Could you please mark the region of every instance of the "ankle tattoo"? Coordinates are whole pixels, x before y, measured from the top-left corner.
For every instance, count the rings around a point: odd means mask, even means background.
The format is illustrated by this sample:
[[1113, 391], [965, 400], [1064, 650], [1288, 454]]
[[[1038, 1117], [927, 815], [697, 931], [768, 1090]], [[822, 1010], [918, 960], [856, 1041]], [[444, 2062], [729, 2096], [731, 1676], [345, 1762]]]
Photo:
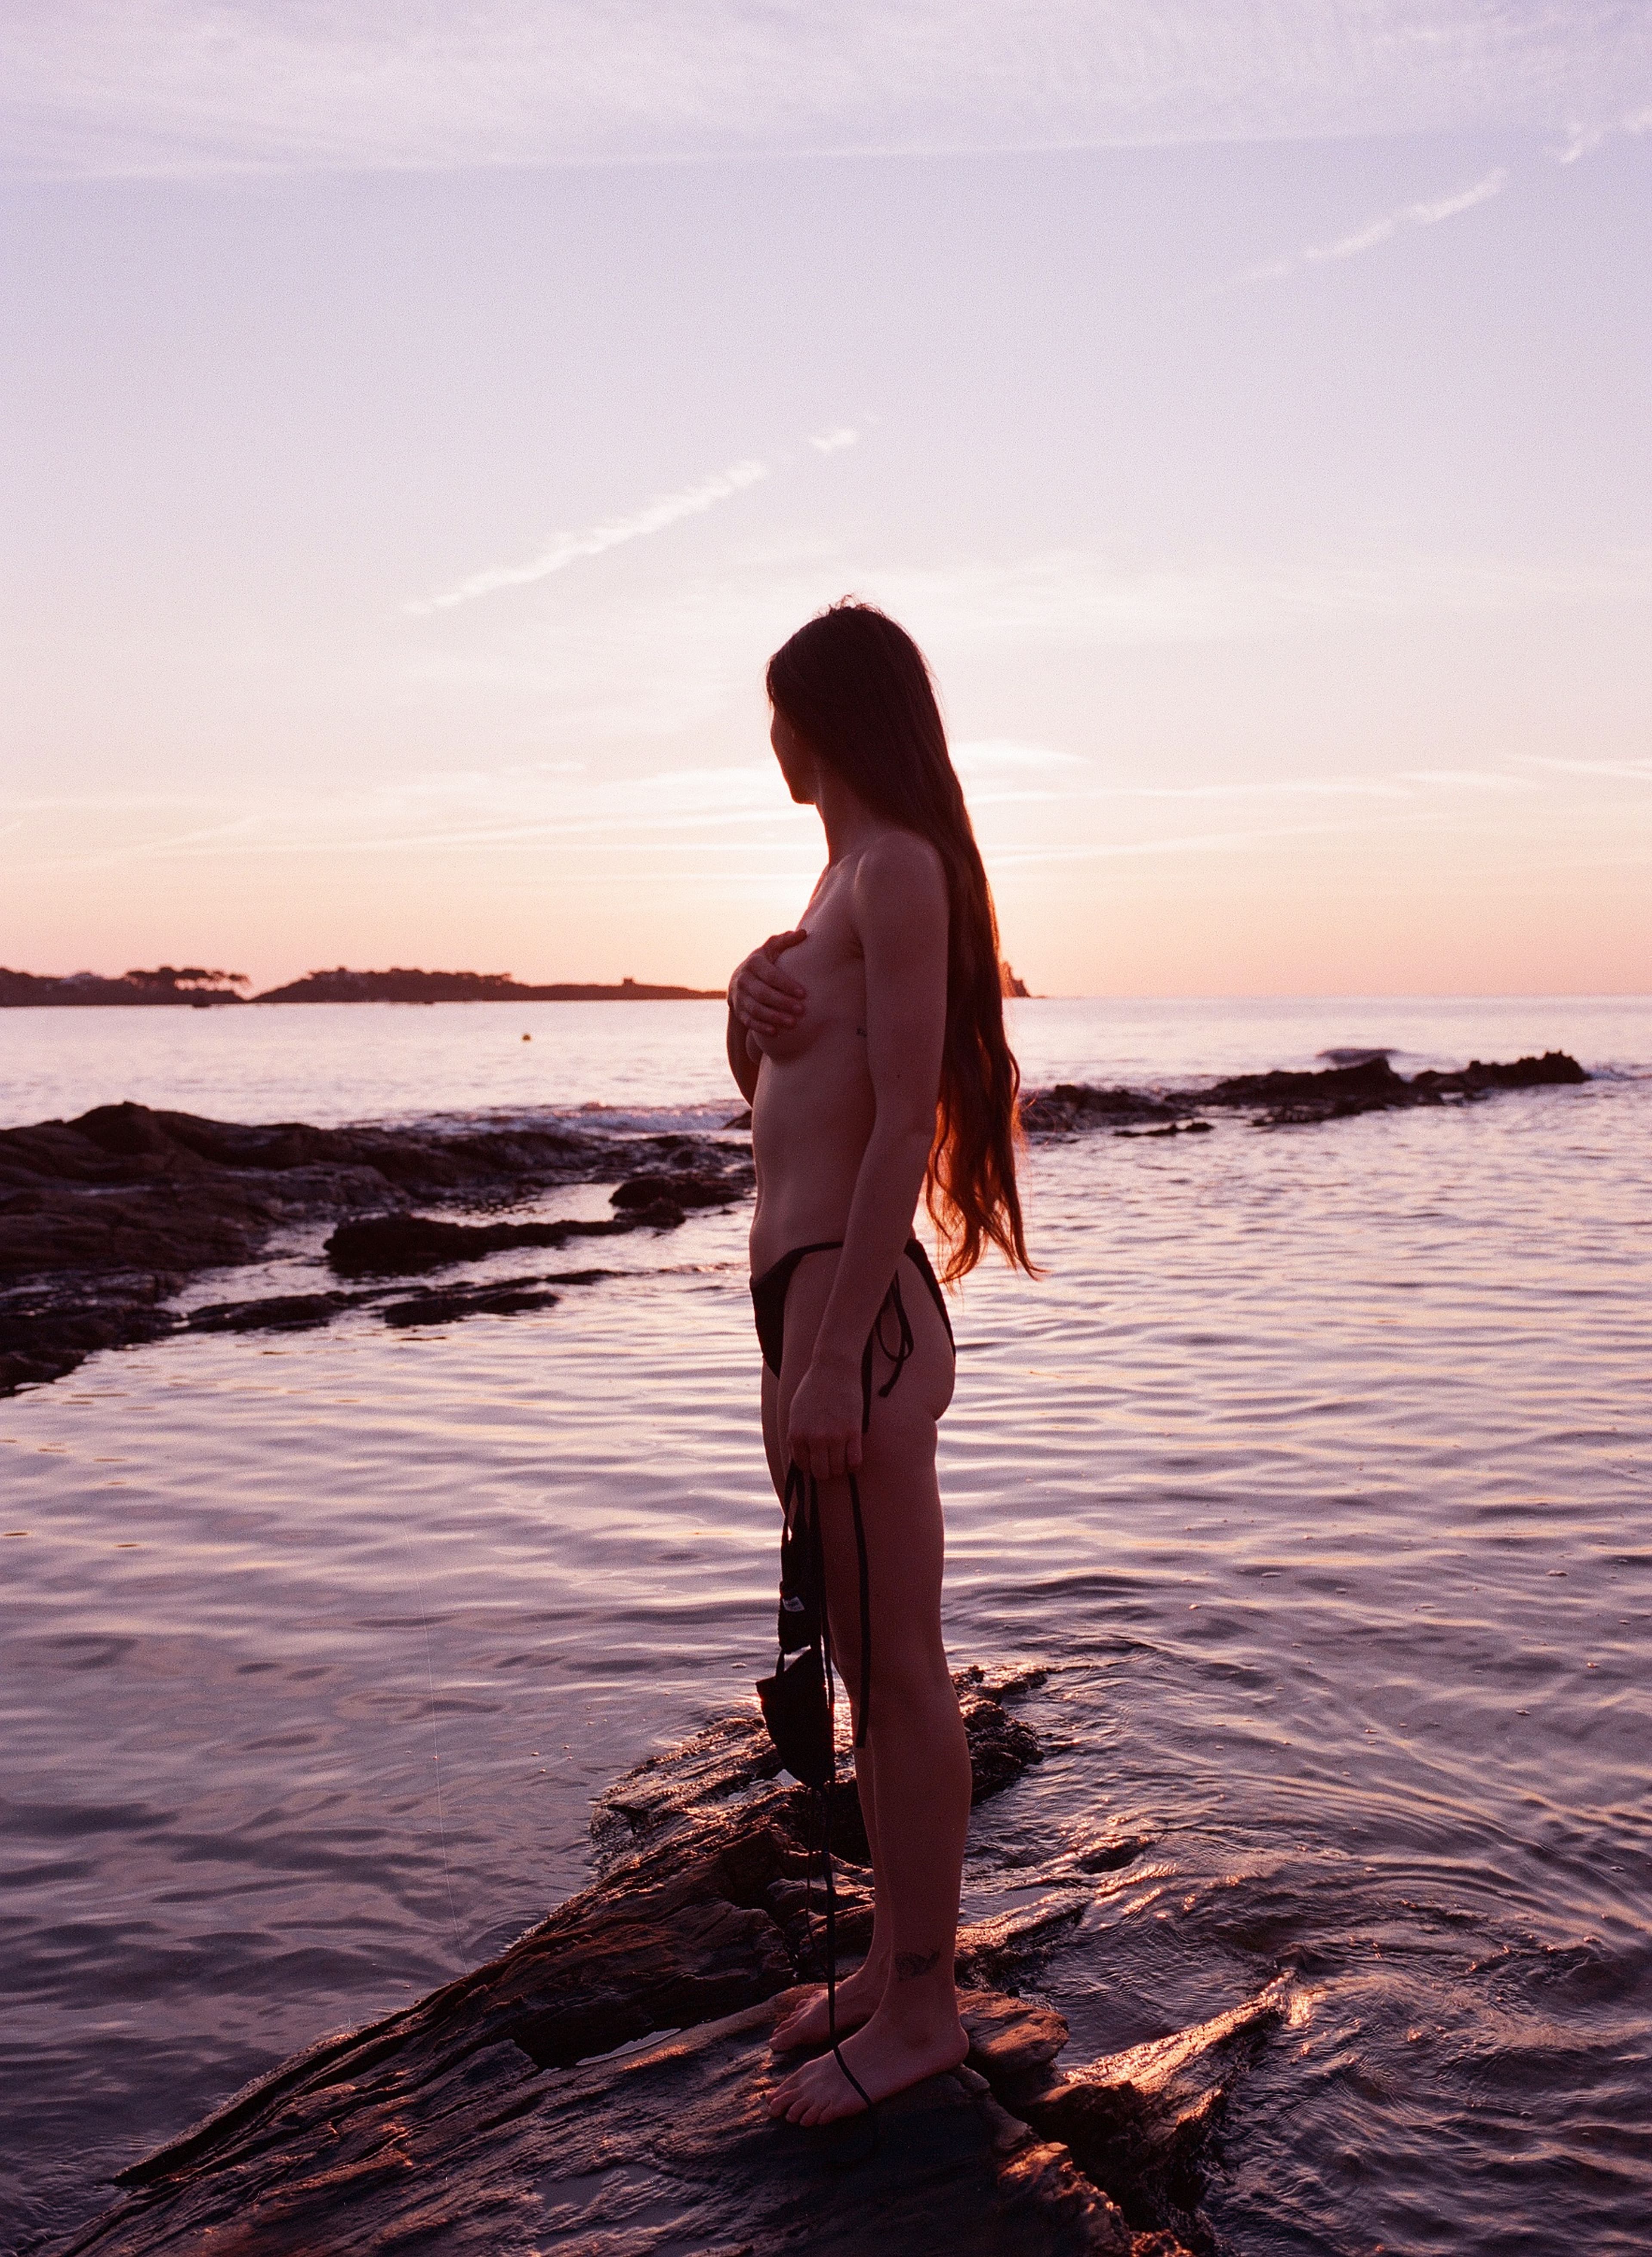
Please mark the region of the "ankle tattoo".
[[931, 1970], [937, 1963], [941, 1955], [937, 1949], [926, 1954], [912, 1952], [898, 1952], [894, 1955], [893, 1966], [897, 1980], [903, 1981], [919, 1978]]

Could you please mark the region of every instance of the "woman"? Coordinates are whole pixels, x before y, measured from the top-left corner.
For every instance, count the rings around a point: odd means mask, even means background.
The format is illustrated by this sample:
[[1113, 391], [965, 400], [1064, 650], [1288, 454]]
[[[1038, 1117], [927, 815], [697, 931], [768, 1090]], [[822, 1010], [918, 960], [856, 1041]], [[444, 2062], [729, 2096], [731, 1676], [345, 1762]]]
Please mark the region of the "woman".
[[[955, 1359], [944, 1299], [911, 1228], [920, 1192], [946, 1243], [945, 1280], [962, 1278], [992, 1243], [1029, 1270], [1013, 1171], [1017, 1069], [1004, 1038], [998, 940], [991, 896], [922, 654], [896, 624], [872, 607], [846, 601], [808, 623], [771, 661], [772, 743], [793, 800], [819, 811], [829, 859], [799, 929], [774, 936], [742, 962], [729, 986], [728, 1058], [752, 1109], [758, 1198], [750, 1249], [761, 1341], [763, 1438], [778, 1495], [794, 1463], [819, 1482], [830, 1641], [860, 1737], [860, 1588], [847, 1475], [857, 1475], [868, 1553], [872, 1664], [865, 1744], [857, 1746], [856, 1779], [873, 1863], [876, 1914], [869, 1957], [836, 1993], [843, 2069], [830, 2052], [794, 2068], [770, 2095], [771, 2113], [806, 2126], [829, 2123], [964, 2059], [954, 1982], [954, 1948], [971, 1778], [967, 1746], [942, 1638], [942, 1517], [935, 1471], [937, 1422], [952, 1396]], [[829, 2041], [824, 1994], [794, 2012], [774, 2032], [776, 2052], [808, 2052]]]

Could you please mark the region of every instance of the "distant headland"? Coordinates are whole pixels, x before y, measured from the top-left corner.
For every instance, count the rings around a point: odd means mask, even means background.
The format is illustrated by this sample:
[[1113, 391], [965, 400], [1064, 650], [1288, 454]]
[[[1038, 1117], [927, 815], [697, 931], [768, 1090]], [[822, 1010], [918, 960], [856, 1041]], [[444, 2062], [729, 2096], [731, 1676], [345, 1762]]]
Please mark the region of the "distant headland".
[[723, 992], [625, 979], [618, 983], [522, 984], [506, 973], [430, 971], [398, 967], [382, 971], [352, 971], [343, 966], [310, 973], [301, 979], [248, 997], [239, 991], [251, 984], [244, 974], [216, 969], [166, 966], [108, 977], [85, 972], [54, 978], [0, 968], [0, 1008], [50, 1006], [182, 1006], [200, 1008], [269, 1003], [544, 1001], [721, 1000]]
[[628, 977], [617, 983], [519, 983], [510, 975], [397, 968], [378, 972], [354, 972], [342, 966], [331, 971], [313, 972], [302, 979], [251, 997], [255, 1003], [385, 1001], [415, 1003], [467, 1001], [542, 1001], [723, 1000], [724, 990], [701, 990], [684, 986], [639, 982]]
[[[219, 969], [165, 966], [111, 977], [84, 971], [64, 976], [38, 975], [0, 967], [0, 1008], [62, 1006], [186, 1006], [198, 1008], [270, 1003], [544, 1001], [722, 1000], [724, 991], [638, 981], [627, 976], [618, 983], [521, 983], [507, 973], [431, 971], [397, 967], [383, 971], [354, 971], [340, 966], [250, 996], [239, 992], [251, 984], [245, 974]], [[1001, 966], [1001, 985], [1006, 997], [1027, 997], [1028, 990], [1006, 963]]]

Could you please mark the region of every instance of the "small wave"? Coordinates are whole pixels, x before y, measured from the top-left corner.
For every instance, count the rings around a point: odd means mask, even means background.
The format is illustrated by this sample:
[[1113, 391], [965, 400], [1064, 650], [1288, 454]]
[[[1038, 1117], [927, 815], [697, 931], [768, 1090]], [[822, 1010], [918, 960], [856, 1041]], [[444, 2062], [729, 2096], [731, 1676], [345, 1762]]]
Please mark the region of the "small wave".
[[559, 1109], [554, 1117], [584, 1128], [621, 1136], [668, 1133], [712, 1134], [734, 1128], [743, 1111], [737, 1096], [727, 1101], [653, 1107], [611, 1107], [593, 1101], [575, 1108]]
[[595, 1100], [576, 1105], [479, 1107], [412, 1116], [398, 1115], [352, 1124], [406, 1130], [426, 1128], [448, 1132], [479, 1127], [495, 1130], [570, 1128], [585, 1134], [627, 1138], [645, 1135], [678, 1134], [712, 1135], [733, 1128], [744, 1115], [737, 1095], [724, 1101], [615, 1107]]

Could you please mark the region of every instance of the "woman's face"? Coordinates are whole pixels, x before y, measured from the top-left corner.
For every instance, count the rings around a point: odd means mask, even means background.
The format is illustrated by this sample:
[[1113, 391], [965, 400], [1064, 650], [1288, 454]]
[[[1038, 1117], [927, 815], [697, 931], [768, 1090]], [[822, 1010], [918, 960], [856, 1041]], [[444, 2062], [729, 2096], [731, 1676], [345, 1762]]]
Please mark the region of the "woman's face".
[[771, 742], [793, 801], [800, 804], [816, 804], [818, 801], [818, 765], [816, 759], [778, 706], [772, 708]]

